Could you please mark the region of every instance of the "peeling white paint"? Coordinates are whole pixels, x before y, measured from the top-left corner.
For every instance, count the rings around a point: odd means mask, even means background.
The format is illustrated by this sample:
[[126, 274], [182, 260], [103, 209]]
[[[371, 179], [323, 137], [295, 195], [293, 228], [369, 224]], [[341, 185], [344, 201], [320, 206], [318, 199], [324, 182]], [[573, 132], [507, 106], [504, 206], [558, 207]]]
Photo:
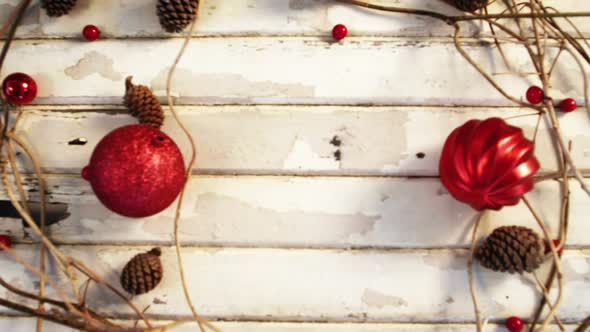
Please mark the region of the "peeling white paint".
[[340, 168], [340, 161], [336, 160], [333, 156], [321, 156], [314, 152], [306, 141], [298, 138], [294, 142], [291, 150], [284, 162], [283, 169], [294, 170], [310, 169], [319, 170], [332, 170]]
[[394, 307], [408, 306], [407, 301], [401, 298], [396, 296], [386, 295], [377, 291], [370, 289], [364, 289], [363, 295], [361, 299], [363, 303], [364, 303], [370, 307], [375, 307], [379, 309], [389, 306]]

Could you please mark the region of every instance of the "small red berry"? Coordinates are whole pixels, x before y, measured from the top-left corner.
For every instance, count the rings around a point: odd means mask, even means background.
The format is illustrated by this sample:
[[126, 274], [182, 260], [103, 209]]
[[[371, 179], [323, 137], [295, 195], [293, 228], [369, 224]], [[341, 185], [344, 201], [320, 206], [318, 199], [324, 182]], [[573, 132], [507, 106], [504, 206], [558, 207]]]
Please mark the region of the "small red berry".
[[348, 30], [346, 26], [342, 24], [337, 24], [337, 25], [333, 27], [332, 34], [333, 38], [338, 41], [342, 40], [343, 39], [347, 36], [348, 32]]
[[534, 104], [538, 104], [542, 102], [545, 97], [544, 92], [540, 87], [536, 86], [532, 86], [527, 90], [526, 94], [526, 98], [529, 103]]
[[[0, 243], [5, 247], [11, 248], [11, 240], [9, 236], [5, 235], [0, 235]], [[0, 250], [3, 250], [2, 246], [1, 248], [0, 246]]]
[[93, 25], [86, 25], [83, 30], [83, 34], [84, 38], [88, 41], [93, 41], [97, 40], [100, 36], [101, 32], [100, 32], [99, 28]]
[[[559, 248], [558, 248], [560, 245], [560, 241], [557, 239], [553, 239], [555, 240], [552, 240], [554, 246], [556, 247], [558, 255], [562, 255], [564, 249], [563, 247]], [[548, 242], [546, 244], [545, 253], [546, 255], [551, 253], [551, 248]]]
[[523, 331], [524, 327], [524, 323], [522, 319], [518, 317], [514, 316], [510, 317], [506, 320], [506, 328], [511, 332], [519, 332]]
[[560, 107], [562, 112], [571, 112], [577, 109], [577, 105], [576, 101], [572, 98], [566, 98], [568, 99], [564, 99], [560, 104]]

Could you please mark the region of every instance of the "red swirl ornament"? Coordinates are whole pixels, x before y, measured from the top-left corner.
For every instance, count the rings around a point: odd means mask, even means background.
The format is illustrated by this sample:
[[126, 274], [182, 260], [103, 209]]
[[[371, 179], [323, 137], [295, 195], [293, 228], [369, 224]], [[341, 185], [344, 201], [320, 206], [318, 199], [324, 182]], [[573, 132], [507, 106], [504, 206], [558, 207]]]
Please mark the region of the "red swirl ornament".
[[471, 206], [477, 210], [491, 209], [498, 210], [505, 206], [516, 205], [524, 194], [533, 189], [534, 185], [533, 176], [541, 166], [534, 155], [534, 144], [524, 137], [522, 129], [508, 124], [500, 118], [490, 118], [485, 120], [471, 120], [456, 129], [450, 134], [445, 143], [439, 165], [440, 178], [443, 184], [454, 198]]
[[172, 139], [158, 129], [143, 125], [129, 125], [114, 130], [103, 138], [94, 149], [89, 165], [83, 169], [82, 176], [91, 183], [94, 192], [101, 202], [109, 209], [124, 216], [137, 218], [150, 216], [160, 212], [172, 204], [182, 189], [186, 178], [183, 157], [178, 147]]

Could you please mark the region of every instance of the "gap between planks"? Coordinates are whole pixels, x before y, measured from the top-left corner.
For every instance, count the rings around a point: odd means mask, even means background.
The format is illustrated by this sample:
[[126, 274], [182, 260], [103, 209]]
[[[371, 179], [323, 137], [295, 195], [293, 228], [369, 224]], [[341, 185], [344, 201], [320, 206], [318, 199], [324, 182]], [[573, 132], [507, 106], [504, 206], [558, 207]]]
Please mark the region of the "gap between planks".
[[[407, 253], [416, 254], [425, 253], [429, 254], [436, 253], [436, 254], [445, 253], [455, 255], [460, 255], [468, 253], [470, 249], [467, 247], [456, 246], [458, 247], [443, 246], [433, 247], [382, 247], [372, 246], [346, 247], [338, 248], [340, 247], [308, 246], [262, 246], [206, 245], [186, 245], [181, 243], [183, 251], [204, 252], [214, 252], [235, 250], [252, 252], [272, 250], [278, 252], [288, 252], [294, 250], [302, 252], [350, 253], [351, 254], [402, 254]], [[126, 248], [141, 251], [148, 251], [155, 246], [171, 252], [175, 250], [175, 246], [170, 244], [157, 244], [151, 245], [143, 243], [139, 244], [132, 243], [106, 244], [93, 244], [89, 243], [73, 244], [62, 244], [55, 242], [56, 245], [66, 248], [84, 247], [93, 248], [99, 248], [104, 250], [119, 249]], [[590, 245], [578, 245], [576, 246], [567, 246], [563, 253], [579, 251], [582, 252], [590, 251]], [[29, 247], [39, 245], [37, 244], [24, 244], [16, 243], [16, 247]]]
[[[263, 318], [244, 316], [231, 316], [199, 315], [213, 323], [254, 324], [303, 324], [326, 325], [354, 325], [356, 326], [369, 325], [377, 327], [389, 325], [397, 325], [406, 327], [437, 326], [451, 327], [464, 325], [475, 326], [475, 321], [463, 320], [425, 320], [417, 319], [412, 321], [402, 320], [364, 320], [360, 319], [356, 320], [349, 320], [333, 318], [320, 319], [304, 317], [292, 318], [284, 318], [280, 317], [274, 318], [267, 316]], [[184, 316], [179, 316], [160, 314], [152, 314], [146, 313], [145, 316], [152, 320], [161, 321], [170, 321], [178, 319], [184, 319], [190, 324], [192, 318]], [[121, 314], [119, 315], [107, 315], [103, 317], [112, 320], [129, 321], [136, 317], [129, 314]], [[565, 326], [575, 327], [581, 323], [584, 319], [561, 319]], [[489, 324], [495, 325], [499, 328], [504, 326], [505, 319], [499, 318], [489, 318]], [[26, 316], [14, 316], [7, 315], [0, 316], [0, 320], [6, 318], [26, 319]], [[523, 319], [526, 324], [530, 324], [531, 320]]]
[[[331, 31], [326, 31], [325, 34], [310, 33], [296, 34], [268, 34], [248, 33], [212, 34], [202, 34], [194, 35], [190, 38], [195, 40], [220, 39], [312, 39], [325, 44], [339, 43], [332, 40]], [[399, 41], [409, 41], [445, 44], [454, 44], [454, 35], [429, 37], [430, 36], [379, 34], [352, 34], [347, 35], [346, 40], [354, 41], [359, 40], [382, 41], [392, 42]], [[101, 36], [99, 41], [132, 41], [136, 40], [140, 41], [175, 40], [182, 40], [186, 37], [179, 34], [163, 35], [121, 35], [117, 36], [109, 35]], [[487, 36], [461, 36], [462, 45], [471, 46], [495, 46], [494, 38]], [[72, 41], [80, 41], [80, 37], [74, 37], [50, 36], [43, 38], [36, 36], [27, 37], [18, 36], [13, 40], [31, 42]], [[505, 40], [504, 38], [498, 41], [502, 45], [512, 44], [519, 45], [520, 43]], [[577, 36], [572, 39], [581, 41], [589, 39]], [[559, 47], [559, 44], [548, 44], [547, 47]], [[526, 38], [534, 42], [534, 36]], [[3, 36], [0, 41], [7, 40]]]
[[[209, 178], [228, 177], [247, 177], [258, 178], [262, 177], [269, 178], [309, 178], [324, 179], [344, 178], [375, 179], [373, 178], [394, 179], [421, 180], [436, 179], [440, 178], [438, 174], [422, 174], [402, 173], [390, 174], [377, 171], [373, 172], [360, 172], [349, 171], [346, 173], [338, 173], [330, 171], [294, 171], [282, 170], [270, 172], [263, 170], [258, 171], [254, 170], [213, 169], [206, 169], [202, 170], [196, 169], [191, 173], [191, 177]], [[79, 173], [44, 172], [42, 176], [47, 177], [81, 178]], [[555, 173], [550, 171], [537, 172], [536, 178], [542, 178]], [[33, 173], [19, 172], [23, 178], [33, 179], [37, 176]], [[590, 170], [580, 170], [585, 180], [590, 180]], [[560, 181], [561, 175], [555, 175], [556, 176], [545, 181]], [[569, 179], [575, 180], [575, 176], [570, 174]], [[8, 171], [8, 175], [12, 176], [12, 171]]]
[[[490, 110], [490, 112], [495, 112], [502, 109], [511, 110], [521, 109], [528, 112], [534, 111], [517, 105], [487, 105], [483, 106], [458, 104], [454, 105], [449, 105], [441, 104], [437, 105], [425, 103], [426, 104], [415, 104], [407, 103], [403, 104], [361, 103], [344, 104], [334, 103], [267, 103], [263, 104], [249, 103], [216, 103], [212, 104], [206, 103], [188, 103], [178, 104], [174, 103], [175, 107], [182, 111], [187, 108], [196, 107], [225, 108], [234, 108], [238, 109], [242, 108], [253, 107], [258, 109], [285, 108], [287, 112], [292, 109], [301, 107], [306, 108], [329, 108], [338, 107], [344, 110], [351, 109], [358, 109], [359, 112], [370, 112], [374, 109], [386, 109], [395, 107], [400, 109], [409, 108], [424, 108], [436, 110], [441, 109], [447, 111], [450, 107], [462, 110], [467, 109], [472, 109], [480, 111]], [[37, 104], [33, 103], [22, 107], [22, 112], [48, 111], [71, 112], [90, 112], [116, 114], [129, 114], [122, 101], [121, 104], [106, 103], [102, 104]], [[162, 106], [168, 106], [167, 102], [163, 97], [161, 101]], [[367, 106], [367, 110], [359, 109]], [[166, 114], [170, 114], [168, 110], [164, 110]], [[399, 111], [391, 109], [388, 111]], [[10, 112], [17, 112], [15, 109]], [[123, 100], [123, 94], [120, 99]], [[177, 96], [172, 98], [176, 100]]]
[[[181, 241], [182, 249], [186, 249], [196, 251], [200, 250], [207, 251], [232, 250], [272, 250], [287, 251], [291, 250], [320, 252], [349, 253], [370, 253], [379, 254], [402, 253], [438, 253], [442, 252], [459, 253], [466, 253], [470, 250], [469, 246], [465, 245], [427, 246], [382, 246], [360, 245], [342, 245], [326, 246], [310, 245], [306, 246], [286, 245], [251, 245], [225, 244], [209, 243], [203, 242], [199, 244], [195, 244], [188, 241]], [[167, 248], [171, 250], [175, 247], [170, 243], [165, 243], [149, 241], [116, 242], [90, 242], [57, 241], [52, 239], [53, 243], [58, 246], [73, 247], [128, 248], [139, 249], [148, 251], [154, 247]], [[566, 245], [564, 252], [573, 251], [590, 251], [590, 245]], [[15, 239], [12, 243], [23, 247], [36, 246], [41, 242], [27, 241], [22, 241]]]
[[[459, 328], [466, 328], [471, 327], [476, 323], [473, 321], [446, 321], [424, 320], [417, 320], [412, 322], [404, 321], [393, 321], [389, 322], [373, 321], [347, 321], [343, 320], [339, 321], [311, 320], [307, 321], [279, 319], [273, 320], [254, 319], [248, 320], [236, 320], [217, 318], [212, 318], [211, 322], [223, 325], [229, 324], [233, 324], [280, 325], [294, 324], [301, 325], [307, 325], [320, 328], [325, 327], [334, 327], [346, 325], [358, 326], [384, 327], [388, 325], [395, 325], [406, 328], [425, 328], [437, 326], [448, 328], [454, 327]], [[30, 316], [4, 314], [0, 316], [0, 322], [3, 320], [33, 320], [37, 318]], [[488, 322], [496, 328], [504, 327], [504, 321], [500, 318], [491, 318]], [[105, 318], [129, 324], [137, 320], [116, 318], [111, 316]], [[563, 322], [566, 327], [575, 328], [582, 320], [576, 321]], [[171, 321], [159, 318], [156, 324], [164, 324]], [[187, 320], [187, 325], [191, 324], [192, 320]], [[525, 320], [526, 323], [530, 323], [530, 321]]]

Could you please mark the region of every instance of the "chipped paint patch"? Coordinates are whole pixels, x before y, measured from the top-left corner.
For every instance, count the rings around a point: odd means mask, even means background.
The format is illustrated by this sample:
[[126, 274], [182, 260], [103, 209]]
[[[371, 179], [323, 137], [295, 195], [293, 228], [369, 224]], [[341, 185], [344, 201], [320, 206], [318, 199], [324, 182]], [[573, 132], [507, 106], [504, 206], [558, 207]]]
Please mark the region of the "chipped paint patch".
[[[336, 214], [299, 211], [301, 210], [281, 211], [266, 207], [261, 207], [236, 198], [213, 193], [203, 193], [196, 200], [193, 213], [187, 211], [187, 218], [200, 220], [198, 224], [187, 222], [180, 223], [180, 234], [193, 239], [197, 238], [217, 242], [218, 238], [227, 243], [277, 243], [280, 234], [290, 234], [290, 240], [280, 239], [281, 243], [288, 243], [298, 245], [303, 243], [307, 245], [329, 241], [346, 242], [350, 236], [362, 236], [371, 232], [380, 216], [370, 216], [358, 213], [352, 214]], [[144, 231], [150, 234], [168, 234], [172, 226], [172, 220], [168, 219], [166, 221], [156, 220], [142, 224]], [[309, 236], [308, 231], [313, 228], [315, 232], [313, 237]], [[296, 223], [287, 222], [296, 219]]]
[[341, 159], [336, 156], [330, 156], [326, 157], [320, 155], [314, 151], [307, 141], [297, 138], [295, 141], [291, 150], [284, 162], [283, 168], [291, 170], [303, 169], [326, 170], [334, 170], [339, 168]]
[[305, 2], [307, 1], [305, 0], [290, 0], [289, 3], [289, 8], [293, 10], [300, 10], [305, 8], [306, 6]]
[[362, 302], [370, 307], [381, 309], [387, 306], [396, 307], [404, 307], [408, 306], [408, 302], [400, 297], [387, 295], [377, 291], [370, 289], [365, 289], [363, 294], [361, 298]]
[[579, 257], [572, 257], [567, 260], [567, 265], [572, 268], [570, 269], [577, 274], [586, 274], [590, 273], [590, 268], [589, 259], [585, 257], [581, 256]]
[[[205, 74], [195, 73], [186, 69], [178, 69], [173, 80], [173, 94], [179, 96], [203, 97], [216, 96], [224, 96], [224, 98], [235, 98], [251, 100], [263, 97], [288, 97], [292, 98], [303, 97], [313, 97], [315, 94], [315, 87], [297, 83], [285, 83], [266, 81], [251, 81], [239, 74], [220, 73], [218, 74]], [[165, 92], [166, 88], [166, 82], [169, 68], [165, 68], [152, 80], [151, 85], [155, 93]]]
[[317, 31], [325, 31], [335, 24], [329, 21], [328, 16], [329, 4], [323, 1], [311, 0], [289, 0], [289, 9], [287, 17], [287, 23], [293, 23], [305, 29], [309, 29]]
[[152, 303], [157, 305], [160, 304], [167, 304], [167, 302], [156, 297], [155, 297], [152, 302]]
[[[17, 35], [27, 35], [31, 34], [33, 35], [42, 34], [39, 23], [40, 19], [40, 3], [33, 2], [28, 8], [25, 13], [22, 19], [17, 32]], [[14, 13], [18, 6], [10, 4], [10, 0], [9, 3], [4, 3], [0, 4], [0, 26], [4, 26], [7, 22], [11, 15]], [[0, 1], [1, 3], [6, 1]]]
[[83, 56], [75, 65], [68, 67], [64, 70], [65, 74], [75, 80], [81, 80], [93, 74], [97, 74], [104, 78], [114, 81], [122, 80], [123, 74], [114, 70], [114, 60], [103, 54], [95, 51], [90, 51]]
[[[590, 258], [581, 255], [579, 256], [573, 256], [567, 257], [563, 266], [563, 271], [566, 282], [573, 282], [577, 281], [582, 282], [590, 282]], [[553, 285], [554, 289], [557, 285]]]
[[[359, 120], [350, 122], [346, 127], [342, 128], [338, 134], [339, 139], [343, 142], [354, 142], [354, 144], [343, 144], [340, 148], [343, 157], [341, 163], [341, 169], [362, 169], [366, 167], [365, 165], [382, 165], [382, 169], [389, 168], [398, 168], [407, 157], [408, 144], [406, 123], [408, 122], [408, 113], [404, 112], [397, 112], [392, 116], [386, 113], [382, 113], [378, 115], [374, 114], [375, 117], [382, 117], [382, 120], [385, 125], [376, 127]], [[370, 131], [372, 134], [365, 134]], [[365, 133], [360, 135], [357, 133]]]
[[467, 267], [467, 255], [464, 253], [457, 253], [457, 255], [450, 255], [441, 257], [440, 255], [434, 255], [427, 252], [422, 258], [423, 262], [427, 265], [432, 266], [438, 269], [442, 270], [465, 271]]

